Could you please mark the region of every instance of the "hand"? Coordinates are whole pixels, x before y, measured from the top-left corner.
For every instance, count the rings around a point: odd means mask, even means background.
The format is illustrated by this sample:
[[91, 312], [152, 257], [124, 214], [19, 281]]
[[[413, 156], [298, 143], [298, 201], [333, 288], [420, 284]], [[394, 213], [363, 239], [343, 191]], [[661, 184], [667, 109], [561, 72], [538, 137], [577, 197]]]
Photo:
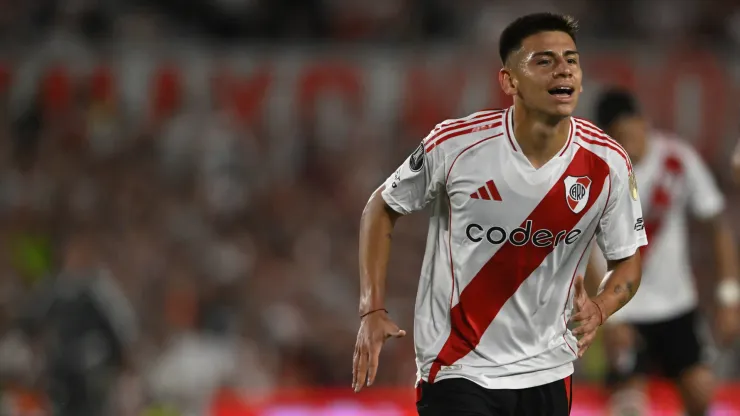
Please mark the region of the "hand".
[[736, 307], [725, 306], [718, 309], [716, 313], [715, 319], [717, 339], [720, 345], [726, 346], [732, 343], [740, 330], [740, 310]]
[[392, 337], [400, 338], [406, 335], [405, 331], [400, 329], [387, 315], [385, 311], [379, 311], [370, 314], [363, 318], [358, 332], [355, 350], [353, 360], [353, 380], [352, 387], [355, 392], [359, 392], [367, 380], [367, 387], [371, 386], [374, 381], [377, 372], [379, 356], [382, 347], [386, 340]]
[[578, 327], [572, 330], [572, 334], [578, 338], [578, 357], [581, 359], [595, 338], [598, 327], [603, 324], [604, 317], [601, 309], [588, 295], [585, 289], [583, 276], [577, 276], [575, 282], [575, 291], [574, 295], [575, 313], [570, 320], [579, 324]]

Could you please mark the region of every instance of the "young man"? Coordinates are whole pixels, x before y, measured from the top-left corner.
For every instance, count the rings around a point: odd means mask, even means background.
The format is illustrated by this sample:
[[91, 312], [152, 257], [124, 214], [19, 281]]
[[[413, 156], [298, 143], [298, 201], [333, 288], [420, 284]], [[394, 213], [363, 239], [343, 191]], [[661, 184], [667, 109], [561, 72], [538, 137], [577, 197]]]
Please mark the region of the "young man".
[[[572, 362], [585, 353], [600, 324], [632, 298], [640, 282], [641, 264], [638, 248], [647, 244], [644, 231], [635, 227], [642, 215], [630, 162], [626, 152], [591, 123], [571, 117], [582, 89], [582, 74], [575, 39], [576, 25], [571, 18], [550, 14], [532, 14], [514, 21], [502, 33], [499, 50], [504, 65], [499, 74], [499, 83], [515, 104], [506, 110], [479, 112], [462, 119], [445, 121], [437, 126], [391, 177], [371, 197], [362, 215], [360, 235], [361, 322], [354, 356], [353, 387], [357, 392], [375, 379], [380, 349], [386, 339], [405, 335], [390, 318], [383, 302], [391, 233], [397, 218], [429, 206], [432, 213], [415, 310], [414, 336], [417, 367], [417, 409], [421, 416], [448, 415], [569, 415]], [[598, 297], [588, 298], [582, 281], [594, 235], [610, 260], [612, 275], [605, 290]]]
[[[691, 271], [687, 222], [687, 211], [704, 222], [712, 233], [720, 282], [717, 288], [717, 328], [720, 341], [729, 342], [737, 328], [740, 293], [736, 247], [731, 229], [723, 218], [724, 198], [698, 154], [682, 140], [670, 134], [650, 130], [630, 92], [616, 89], [605, 92], [597, 104], [597, 122], [625, 148], [634, 163], [635, 173], [640, 182], [639, 194], [643, 204], [645, 216], [640, 225], [645, 227], [651, 245], [642, 249], [644, 278], [639, 292], [629, 304], [613, 317], [605, 332], [608, 357], [611, 365], [609, 383], [615, 390], [612, 402], [613, 414], [642, 414], [646, 411], [642, 393], [644, 372], [655, 368], [675, 382], [681, 393], [688, 415], [705, 415], [712, 395], [713, 376], [706, 362], [706, 352], [698, 326], [697, 295]], [[591, 287], [598, 287], [603, 271], [587, 276]], [[591, 270], [598, 270], [599, 253], [594, 249]]]

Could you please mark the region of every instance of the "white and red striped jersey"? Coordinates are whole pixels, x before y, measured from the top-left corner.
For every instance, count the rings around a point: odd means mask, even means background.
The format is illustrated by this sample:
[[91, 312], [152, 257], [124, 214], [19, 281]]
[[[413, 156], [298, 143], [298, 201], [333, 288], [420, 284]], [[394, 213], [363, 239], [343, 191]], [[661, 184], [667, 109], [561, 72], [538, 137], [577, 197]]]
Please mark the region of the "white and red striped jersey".
[[479, 112], [462, 119], [445, 121], [437, 126], [395, 173], [387, 179], [382, 196], [389, 206], [403, 215], [431, 206], [431, 218], [415, 308], [414, 336], [418, 377], [429, 382], [454, 377], [467, 378], [486, 388], [507, 389], [532, 387], [565, 378], [572, 373], [578, 343], [566, 326], [572, 314], [574, 276], [584, 273], [594, 235], [609, 259], [626, 258], [648, 242], [640, 224], [642, 215], [636, 192], [631, 193], [631, 164], [624, 149], [588, 121], [571, 117], [569, 138], [560, 152], [542, 167], [535, 169], [520, 149], [512, 127], [514, 107], [505, 110]]
[[708, 169], [699, 156], [692, 148], [680, 139], [663, 132], [653, 131], [649, 136], [646, 153], [635, 167], [635, 174], [640, 183], [639, 192], [644, 210], [644, 225], [651, 244], [642, 249], [643, 271], [640, 289], [630, 302], [613, 316], [610, 321], [624, 321], [646, 323], [660, 321], [676, 317], [696, 307], [698, 299], [690, 263], [687, 221], [689, 212], [699, 219], [711, 218], [724, 211], [724, 198]]

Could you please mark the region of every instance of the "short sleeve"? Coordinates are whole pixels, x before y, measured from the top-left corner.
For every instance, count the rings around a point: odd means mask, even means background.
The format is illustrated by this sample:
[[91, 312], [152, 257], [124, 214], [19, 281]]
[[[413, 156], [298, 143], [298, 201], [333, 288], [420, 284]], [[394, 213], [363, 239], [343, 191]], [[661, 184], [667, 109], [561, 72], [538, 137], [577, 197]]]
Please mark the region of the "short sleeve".
[[627, 168], [626, 164], [619, 164], [617, 169], [613, 169], [611, 176], [610, 191], [609, 199], [597, 231], [597, 242], [606, 260], [619, 260], [631, 256], [642, 246], [648, 245], [637, 187], [637, 181], [633, 171]]
[[685, 176], [688, 190], [689, 205], [693, 214], [700, 219], [707, 219], [715, 216], [721, 213], [725, 207], [725, 202], [724, 198], [707, 166], [693, 148], [686, 146], [683, 149], [683, 156], [686, 172]]
[[394, 210], [404, 215], [423, 209], [426, 205], [437, 197], [444, 188], [445, 177], [444, 172], [445, 163], [443, 149], [438, 146], [431, 149], [425, 149], [423, 141], [416, 149], [384, 183], [385, 187], [382, 196], [386, 203]]

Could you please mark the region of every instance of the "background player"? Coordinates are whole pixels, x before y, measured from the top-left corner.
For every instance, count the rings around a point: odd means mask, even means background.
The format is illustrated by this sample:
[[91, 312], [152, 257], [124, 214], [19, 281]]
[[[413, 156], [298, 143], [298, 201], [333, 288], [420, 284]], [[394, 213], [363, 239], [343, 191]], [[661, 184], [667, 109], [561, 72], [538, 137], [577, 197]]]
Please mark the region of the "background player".
[[[717, 328], [720, 342], [728, 343], [737, 331], [740, 288], [737, 279], [738, 267], [735, 242], [731, 230], [723, 216], [724, 198], [699, 155], [684, 141], [668, 133], [651, 130], [639, 110], [634, 98], [629, 92], [615, 89], [605, 92], [597, 103], [597, 122], [627, 150], [635, 165], [635, 172], [640, 184], [639, 192], [644, 211], [644, 223], [650, 244], [642, 249], [644, 278], [639, 292], [631, 302], [611, 319], [604, 335], [611, 367], [610, 384], [617, 389], [612, 401], [614, 414], [634, 414], [645, 409], [641, 392], [645, 380], [641, 377], [652, 365], [677, 383], [689, 415], [705, 415], [713, 390], [713, 377], [707, 362], [706, 346], [699, 328], [700, 315], [697, 309], [697, 297], [689, 261], [689, 237], [687, 227], [687, 211], [691, 212], [711, 230], [720, 280], [717, 289]], [[590, 287], [598, 286], [602, 271], [588, 276]], [[599, 270], [599, 254], [596, 249], [592, 255], [592, 270]]]
[[[405, 335], [388, 317], [383, 298], [391, 235], [397, 217], [431, 206], [432, 214], [416, 304], [414, 334], [418, 372], [418, 410], [421, 415], [565, 415], [569, 413], [569, 378], [573, 370], [572, 362], [586, 351], [600, 323], [631, 299], [639, 284], [641, 266], [638, 248], [646, 244], [645, 233], [634, 225], [642, 215], [627, 153], [589, 122], [571, 117], [581, 91], [582, 74], [574, 38], [575, 23], [569, 18], [548, 13], [521, 17], [506, 28], [500, 39], [500, 53], [504, 66], [498, 77], [503, 90], [514, 99], [514, 106], [506, 110], [480, 112], [463, 119], [446, 121], [437, 126], [400, 168], [372, 195], [363, 213], [360, 232], [361, 322], [355, 351], [353, 388], [357, 391], [375, 378], [380, 348], [387, 338]], [[610, 261], [611, 278], [600, 296], [589, 299], [582, 285], [590, 244], [595, 235]], [[571, 332], [567, 326], [570, 319], [579, 326]]]

